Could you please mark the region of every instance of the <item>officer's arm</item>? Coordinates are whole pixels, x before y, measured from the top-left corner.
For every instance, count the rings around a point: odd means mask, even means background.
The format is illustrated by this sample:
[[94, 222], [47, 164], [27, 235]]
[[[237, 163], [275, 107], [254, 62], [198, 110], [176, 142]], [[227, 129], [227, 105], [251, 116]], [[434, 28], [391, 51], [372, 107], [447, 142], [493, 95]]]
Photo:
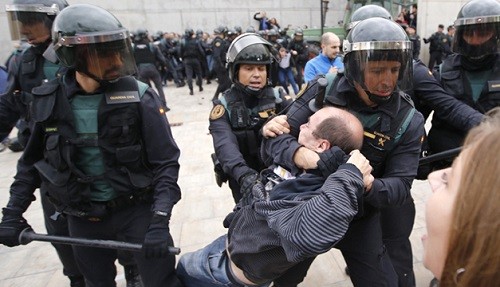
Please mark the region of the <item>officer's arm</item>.
[[[290, 170], [294, 173], [298, 171], [298, 167], [307, 169], [312, 161], [314, 166], [318, 159], [311, 158], [311, 156], [318, 156], [310, 154], [308, 151], [303, 151], [299, 148], [301, 147], [297, 140], [301, 124], [306, 123], [308, 119], [313, 113], [310, 109], [308, 104], [316, 95], [316, 89], [314, 85], [318, 86], [313, 82], [309, 88], [293, 103], [287, 114], [287, 119], [290, 129], [290, 134], [283, 134], [275, 138], [265, 139], [263, 142], [263, 154], [269, 158], [271, 158], [273, 162], [283, 166]], [[267, 163], [269, 160], [265, 159]]]
[[36, 188], [40, 187], [40, 177], [38, 171], [34, 168], [34, 164], [43, 158], [43, 143], [44, 135], [43, 130], [39, 125], [34, 125], [30, 138], [24, 150], [22, 155], [17, 164], [17, 172], [14, 177], [14, 181], [11, 185], [10, 190], [10, 197], [7, 206], [8, 209], [17, 213], [20, 215], [26, 211], [31, 203], [35, 198], [33, 194]]
[[166, 60], [160, 48], [159, 47], [155, 47], [155, 54], [156, 58], [160, 63], [162, 66], [166, 66], [167, 65]]
[[158, 97], [150, 87], [141, 99], [142, 133], [142, 139], [148, 162], [151, 167], [153, 172], [154, 196], [153, 210], [157, 211], [170, 212], [175, 204], [181, 197], [180, 189], [177, 183], [179, 170], [179, 161], [180, 151], [173, 137], [168, 120], [165, 114], [161, 109], [161, 104]]
[[410, 191], [413, 180], [417, 173], [422, 138], [425, 132], [424, 127], [424, 120], [422, 115], [417, 111], [406, 131], [402, 136], [395, 148], [387, 155], [385, 162], [385, 169], [382, 177], [375, 179], [371, 188], [366, 195], [365, 200], [372, 205], [376, 207], [399, 206], [403, 204], [411, 196]]
[[11, 69], [8, 74], [6, 90], [3, 94], [0, 94], [0, 141], [4, 140], [10, 133], [21, 115], [21, 109], [19, 99], [18, 100], [19, 94], [15, 91], [19, 89], [19, 85], [16, 74], [11, 71], [17, 71], [16, 66], [12, 62], [16, 61], [12, 60], [10, 65]]
[[467, 131], [481, 122], [483, 115], [471, 107], [455, 98], [446, 92], [424, 64], [419, 62], [414, 65], [414, 92], [418, 99], [422, 100], [434, 110], [434, 116], [435, 116], [445, 121], [452, 126], [460, 130]]
[[[244, 175], [253, 171], [247, 164], [240, 150], [237, 139], [231, 128], [227, 110], [224, 109], [224, 114], [215, 114], [212, 110], [209, 126], [209, 130], [212, 136], [215, 153], [221, 164], [225, 173], [232, 177], [233, 179], [238, 180]], [[221, 104], [220, 108], [224, 108]]]

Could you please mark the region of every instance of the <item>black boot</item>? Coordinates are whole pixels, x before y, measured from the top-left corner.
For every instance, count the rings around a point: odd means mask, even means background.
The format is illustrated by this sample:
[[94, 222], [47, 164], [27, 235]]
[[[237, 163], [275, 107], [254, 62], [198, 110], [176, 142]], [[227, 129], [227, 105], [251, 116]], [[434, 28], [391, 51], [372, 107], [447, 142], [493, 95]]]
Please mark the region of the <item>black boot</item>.
[[124, 265], [124, 270], [126, 282], [126, 286], [129, 287], [143, 287], [142, 281], [140, 276], [136, 265], [126, 265], [125, 267]]
[[70, 286], [73, 287], [84, 287], [86, 286], [84, 277], [82, 276], [68, 276], [68, 277], [70, 281]]

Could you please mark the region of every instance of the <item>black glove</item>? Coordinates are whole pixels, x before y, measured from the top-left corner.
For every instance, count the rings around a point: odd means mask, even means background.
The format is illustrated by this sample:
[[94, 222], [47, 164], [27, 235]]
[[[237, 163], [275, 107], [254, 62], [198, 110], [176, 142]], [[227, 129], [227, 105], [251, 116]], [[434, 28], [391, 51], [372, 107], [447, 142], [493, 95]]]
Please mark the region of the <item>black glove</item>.
[[334, 146], [329, 149], [319, 154], [320, 159], [317, 161], [318, 168], [321, 172], [324, 178], [327, 178], [331, 174], [337, 170], [339, 166], [347, 161], [349, 157], [337, 146]]
[[0, 224], [0, 243], [10, 247], [12, 247], [20, 245], [19, 238], [20, 233], [25, 229], [31, 227], [23, 217], [20, 213], [11, 210], [7, 208], [3, 208], [3, 216], [2, 220]]
[[249, 205], [256, 201], [266, 200], [266, 194], [264, 185], [261, 181], [257, 180], [253, 185], [250, 192], [247, 193], [243, 196], [241, 200], [242, 206]]
[[142, 247], [142, 251], [147, 259], [155, 258], [159, 258], [166, 257], [169, 253], [168, 251], [170, 234], [169, 230], [169, 226], [170, 214], [166, 216], [154, 214], [151, 221], [149, 228], [145, 236], [145, 239]]
[[251, 171], [240, 177], [239, 182], [240, 188], [240, 192], [243, 198], [249, 195], [252, 191], [253, 186], [257, 181], [259, 177], [259, 174], [255, 171]]

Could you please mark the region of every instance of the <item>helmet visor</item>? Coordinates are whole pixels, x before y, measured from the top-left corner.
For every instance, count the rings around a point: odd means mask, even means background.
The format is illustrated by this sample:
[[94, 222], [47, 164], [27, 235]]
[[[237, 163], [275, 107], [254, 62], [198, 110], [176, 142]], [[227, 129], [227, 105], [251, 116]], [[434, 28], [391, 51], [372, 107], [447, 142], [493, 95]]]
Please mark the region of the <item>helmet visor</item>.
[[[97, 79], [109, 81], [117, 79], [124, 76], [136, 74], [136, 68], [129, 32], [125, 29], [117, 31], [91, 33], [79, 35], [57, 37], [58, 41], [53, 47], [62, 63], [67, 66], [73, 66], [78, 71], [88, 74]], [[74, 49], [74, 54], [67, 52]]]
[[37, 43], [43, 42], [50, 38], [50, 28], [52, 24], [52, 20], [48, 15], [56, 15], [59, 11], [58, 6], [49, 7], [38, 4], [33, 4], [29, 5], [6, 5], [6, 13], [12, 41], [17, 41], [23, 39], [27, 39], [32, 42]]
[[498, 39], [499, 41], [500, 16], [484, 16], [486, 17], [466, 18], [458, 19], [455, 23], [456, 32], [453, 41], [452, 49], [456, 53], [472, 58], [485, 56], [491, 54], [499, 53]]
[[407, 91], [411, 89], [413, 80], [412, 66], [412, 45], [410, 41], [379, 42], [364, 42], [351, 44], [346, 41], [344, 44], [344, 50], [346, 54], [344, 61], [346, 77], [352, 85], [358, 84], [365, 90], [375, 95], [382, 97], [389, 96], [397, 89]]

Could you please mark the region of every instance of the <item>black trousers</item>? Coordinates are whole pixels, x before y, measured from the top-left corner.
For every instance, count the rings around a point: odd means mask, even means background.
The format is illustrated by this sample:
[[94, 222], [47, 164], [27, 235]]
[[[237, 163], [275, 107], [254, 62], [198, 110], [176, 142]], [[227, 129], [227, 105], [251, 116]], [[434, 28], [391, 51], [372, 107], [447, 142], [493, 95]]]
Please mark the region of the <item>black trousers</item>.
[[428, 66], [429, 70], [433, 70], [434, 65], [440, 65], [442, 62], [442, 52], [440, 51], [433, 51], [431, 52], [430, 53], [429, 63]]
[[[82, 218], [72, 216], [68, 216], [68, 224], [71, 237], [77, 237], [110, 240], [123, 240], [133, 243], [143, 243], [152, 215], [151, 208], [151, 204], [141, 204], [112, 214], [103, 220], [98, 222], [92, 222]], [[114, 263], [117, 258], [117, 250], [77, 246], [73, 246], [76, 261], [80, 269], [86, 280], [87, 287], [104, 287], [115, 286], [116, 269]], [[176, 275], [175, 270], [175, 255], [169, 255], [164, 258], [146, 259], [141, 252], [132, 252], [145, 287], [183, 287]], [[169, 245], [173, 247], [173, 241], [170, 235], [169, 240]]]
[[218, 86], [214, 94], [213, 99], [217, 99], [220, 93], [224, 92], [225, 91], [231, 87], [232, 83], [230, 78], [229, 77], [228, 72], [224, 67], [218, 66], [219, 67], [214, 67], [214, 70], [216, 74], [216, 76], [218, 80]]
[[[51, 204], [44, 192], [41, 191], [41, 201], [44, 217], [45, 226], [47, 231], [47, 234], [51, 235], [64, 236], [69, 236], [68, 224], [65, 216], [62, 215], [57, 212], [56, 211], [53, 204]], [[63, 266], [63, 275], [70, 277], [77, 277], [82, 275], [77, 265], [74, 255], [72, 247], [70, 245], [60, 244], [52, 244], [56, 250], [58, 256]]]
[[157, 91], [161, 101], [164, 106], [167, 107], [166, 98], [163, 89], [162, 83], [161, 76], [158, 70], [155, 65], [151, 64], [140, 64], [138, 67], [139, 71], [138, 72], [138, 80], [150, 85], [151, 80], [153, 82]]
[[202, 68], [200, 62], [197, 58], [187, 58], [183, 59], [183, 61], [184, 66], [186, 75], [186, 79], [188, 86], [191, 92], [193, 89], [193, 78], [196, 77], [196, 84], [201, 90], [202, 86]]
[[398, 277], [398, 287], [412, 287], [416, 286], [415, 277], [413, 269], [413, 258], [411, 244], [409, 238], [413, 228], [415, 216], [415, 207], [413, 199], [410, 197], [403, 206], [383, 208], [381, 211], [381, 225], [383, 242], [387, 249], [391, 262]]
[[[351, 223], [347, 232], [344, 237], [335, 247], [341, 251], [349, 269], [350, 277], [354, 286], [358, 287], [387, 286], [394, 287], [398, 286], [398, 279], [382, 241], [382, 231], [380, 225], [380, 213], [376, 211], [371, 211], [368, 215]], [[286, 287], [296, 286], [302, 281], [314, 259], [314, 257], [298, 264], [282, 276], [274, 281], [275, 285]]]

